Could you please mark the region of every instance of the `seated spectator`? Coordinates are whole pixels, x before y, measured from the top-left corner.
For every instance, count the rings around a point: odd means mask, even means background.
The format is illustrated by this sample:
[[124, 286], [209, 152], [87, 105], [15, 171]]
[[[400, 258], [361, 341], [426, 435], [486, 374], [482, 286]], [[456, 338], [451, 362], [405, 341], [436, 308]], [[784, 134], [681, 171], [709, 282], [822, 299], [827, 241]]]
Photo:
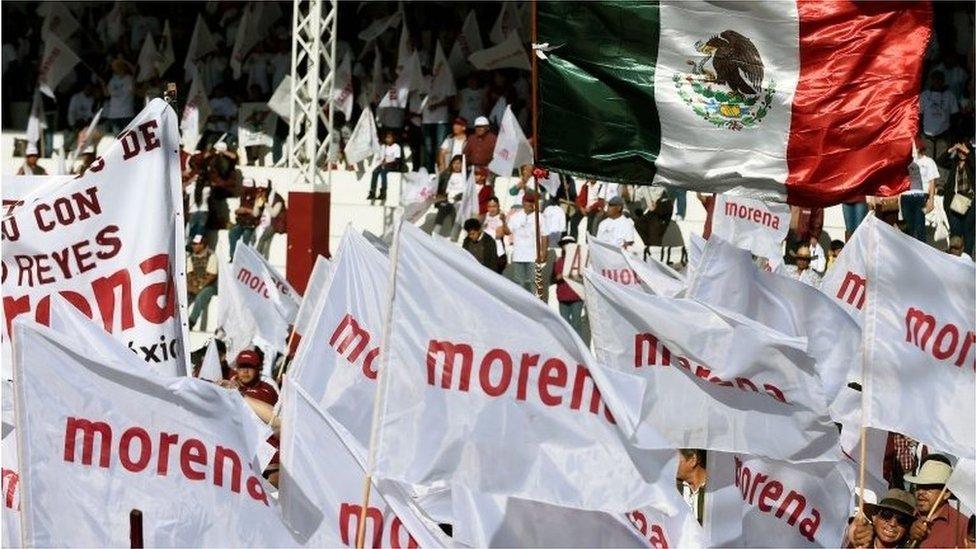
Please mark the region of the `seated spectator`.
[[495, 134], [490, 131], [490, 127], [488, 119], [483, 116], [479, 116], [475, 121], [475, 126], [474, 133], [466, 139], [465, 145], [463, 149], [463, 153], [468, 163], [469, 167], [475, 168], [480, 167], [487, 167], [492, 158], [497, 138]]
[[884, 496], [878, 504], [864, 503], [866, 518], [859, 517], [855, 518], [848, 532], [848, 542], [846, 546], [859, 548], [880, 547], [885, 548], [904, 547], [909, 538], [909, 528], [914, 518], [915, 498], [908, 492], [898, 489], [891, 489]]
[[606, 217], [601, 221], [596, 235], [597, 239], [611, 244], [611, 245], [625, 249], [629, 248], [635, 241], [634, 221], [623, 215], [624, 202], [622, 196], [613, 196], [607, 203], [607, 210]]
[[917, 475], [905, 475], [904, 480], [912, 485], [916, 502], [914, 520], [909, 531], [910, 538], [917, 543], [917, 547], [925, 548], [948, 547], [963, 547], [966, 539], [967, 519], [947, 503], [953, 494], [944, 488], [952, 472], [952, 467], [936, 455], [931, 455], [922, 464]]
[[466, 250], [474, 256], [483, 266], [494, 271], [497, 269], [498, 256], [494, 239], [483, 231], [482, 223], [477, 218], [472, 218], [465, 221], [463, 225], [463, 230], [467, 233], [462, 243], [462, 248]]
[[[402, 147], [395, 141], [395, 134], [391, 131], [387, 131], [384, 135], [383, 139], [384, 141], [380, 149], [380, 163], [372, 172], [370, 191], [366, 200], [376, 200], [385, 201], [387, 192], [388, 183], [387, 174], [393, 171], [397, 171], [401, 169], [403, 158]], [[382, 185], [379, 195], [375, 192], [378, 179], [381, 180]]]
[[459, 117], [454, 119], [452, 126], [452, 133], [444, 139], [439, 148], [437, 167], [438, 172], [445, 170], [450, 159], [462, 154], [467, 141], [467, 132], [466, 134], [467, 121], [463, 118]]
[[812, 255], [810, 247], [806, 245], [802, 245], [796, 250], [795, 257], [796, 265], [786, 265], [786, 275], [814, 287], [819, 287], [822, 278], [811, 268]]
[[432, 234], [438, 234], [449, 238], [456, 222], [457, 203], [461, 200], [465, 185], [465, 175], [462, 171], [462, 158], [459, 154], [451, 160], [449, 167], [438, 175], [438, 184], [434, 199], [434, 205], [436, 212]]
[[191, 252], [187, 258], [187, 279], [188, 303], [191, 307], [189, 319], [189, 328], [193, 329], [201, 314], [206, 311], [210, 301], [217, 292], [218, 265], [216, 256], [213, 251], [205, 244], [203, 235], [197, 234], [191, 238]]
[[253, 178], [244, 178], [239, 208], [235, 211], [236, 219], [235, 224], [229, 233], [230, 258], [232, 262], [238, 241], [243, 240], [244, 244], [253, 245], [255, 238], [255, 231], [260, 221], [261, 214], [267, 199], [267, 187], [257, 188]]
[[260, 227], [262, 229], [257, 241], [256, 248], [259, 254], [268, 259], [271, 245], [274, 235], [279, 234], [283, 234], [287, 231], [286, 218], [286, 207], [283, 197], [272, 188], [270, 179], [266, 185], [266, 196], [268, 196], [267, 206], [262, 211]]
[[567, 235], [560, 239], [559, 244], [562, 252], [555, 262], [553, 267], [552, 282], [556, 284], [556, 295], [559, 306], [560, 316], [569, 323], [581, 338], [586, 341], [583, 323], [583, 299], [566, 280], [562, 274], [567, 258], [567, 245], [576, 244], [576, 238]]
[[26, 148], [25, 159], [25, 163], [18, 169], [17, 175], [48, 175], [45, 169], [38, 165], [38, 146], [34, 143], [29, 143]]

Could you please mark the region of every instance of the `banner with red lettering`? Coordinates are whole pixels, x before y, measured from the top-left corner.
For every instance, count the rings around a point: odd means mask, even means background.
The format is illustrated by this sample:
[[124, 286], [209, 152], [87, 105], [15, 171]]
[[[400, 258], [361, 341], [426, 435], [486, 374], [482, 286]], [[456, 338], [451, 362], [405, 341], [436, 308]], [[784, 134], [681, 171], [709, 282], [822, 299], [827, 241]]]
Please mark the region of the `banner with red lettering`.
[[708, 452], [707, 465], [709, 474], [705, 499], [705, 528], [714, 547], [840, 547], [851, 508], [852, 495], [849, 486], [855, 472], [848, 462], [794, 464], [735, 454]]
[[368, 446], [376, 388], [375, 381], [380, 363], [378, 359], [388, 304], [389, 260], [378, 251], [356, 230], [349, 227], [344, 234], [327, 294], [318, 300], [312, 313], [307, 333], [303, 335], [291, 367], [290, 378], [314, 399], [317, 405], [347, 429], [360, 444]]
[[194, 378], [156, 375], [144, 369], [134, 357], [125, 364], [107, 363], [50, 329], [22, 319], [14, 324], [15, 351], [15, 399], [21, 463], [21, 506], [24, 543], [30, 546], [124, 546], [129, 544], [129, 516], [132, 509], [142, 510], [146, 546], [288, 546], [297, 544], [282, 523], [275, 501], [268, 497], [255, 454], [263, 439], [251, 412], [237, 393]]
[[2, 547], [22, 547], [20, 523], [20, 472], [17, 448], [13, 398], [13, 386], [11, 381], [0, 381], [2, 385], [2, 438], [0, 438], [0, 459], [2, 459], [2, 489], [3, 505], [0, 511], [2, 518]]
[[976, 331], [976, 267], [973, 262], [940, 251], [914, 239], [887, 225], [869, 218], [871, 228], [867, 266], [868, 295], [864, 315], [865, 374], [863, 382], [867, 425], [904, 434], [941, 451], [963, 458], [976, 459], [976, 407]]
[[[185, 347], [186, 333], [184, 225], [178, 151], [179, 143], [175, 113], [162, 99], [152, 101], [131, 123], [104, 155], [82, 176], [56, 184], [35, 185], [36, 178], [3, 177], [2, 282], [4, 317], [3, 334], [4, 356], [8, 356], [9, 332], [13, 318], [23, 314], [44, 324], [48, 322], [51, 296], [58, 293], [95, 320], [160, 374], [185, 375], [188, 358]], [[9, 361], [4, 361], [3, 378], [10, 378]]]
[[318, 301], [327, 295], [332, 276], [333, 262], [320, 254], [316, 259], [305, 290], [303, 298], [294, 322], [294, 328], [297, 335], [301, 336], [307, 333], [312, 320], [312, 314], [316, 310]]
[[542, 301], [509, 280], [484, 268], [462, 249], [432, 238], [410, 224], [400, 224], [394, 247], [394, 285], [383, 347], [375, 453], [375, 476], [422, 485], [444, 482], [487, 494], [511, 496], [575, 508], [622, 513], [648, 504], [671, 515], [681, 503], [674, 489], [675, 451], [642, 452], [639, 461], [631, 459], [616, 421], [633, 421], [644, 386], [640, 377], [610, 372], [596, 363], [571, 327]]
[[704, 532], [687, 507], [679, 507], [675, 516], [671, 517], [655, 509], [644, 508], [620, 515], [562, 507], [535, 501], [478, 494], [462, 488], [454, 488], [452, 492], [453, 524], [453, 539], [471, 547], [669, 547], [693, 548], [707, 547]]
[[[282, 471], [279, 498], [284, 520], [306, 547], [355, 546], [363, 499], [365, 449], [340, 425], [316, 405], [313, 397], [287, 377], [283, 387], [281, 446]], [[374, 482], [366, 515], [364, 547], [441, 547], [445, 547], [447, 541], [435, 523], [428, 521], [406, 493], [395, 483], [388, 481]]]
[[253, 248], [241, 242], [236, 248], [232, 264], [227, 265], [221, 264], [218, 282], [218, 324], [224, 331], [229, 356], [233, 356], [253, 344], [285, 352], [290, 325], [295, 321], [300, 305], [301, 297], [282, 276]]
[[[632, 372], [648, 379], [640, 423], [633, 439], [639, 447], [655, 447], [661, 434], [676, 448], [696, 448], [740, 452], [793, 461], [828, 461], [840, 459], [837, 430], [829, 418], [822, 387], [804, 339], [784, 335], [747, 318], [688, 299], [674, 299], [650, 295], [635, 289], [621, 287], [590, 271], [585, 275], [587, 307], [591, 317], [591, 328], [598, 362], [622, 372]], [[650, 426], [650, 436], [643, 431]]]
[[597, 273], [620, 285], [640, 288], [649, 293], [671, 297], [680, 297], [684, 294], [686, 284], [682, 275], [651, 256], [642, 261], [631, 252], [594, 238], [589, 240], [589, 255], [590, 267]]
[[820, 291], [830, 297], [853, 318], [858, 325], [862, 325], [864, 307], [867, 294], [866, 279], [866, 265], [868, 245], [873, 224], [878, 222], [873, 213], [869, 213], [848, 240], [832, 266], [823, 277], [819, 287]]
[[743, 315], [787, 335], [807, 338], [807, 352], [816, 359], [816, 366], [828, 403], [832, 404], [845, 385], [860, 378], [860, 330], [856, 323], [839, 307], [815, 288], [779, 274], [764, 272], [756, 266], [749, 253], [735, 247], [713, 234], [707, 242], [689, 288], [687, 297]]
[[758, 199], [739, 196], [733, 196], [719, 193], [714, 196], [715, 200], [712, 221], [712, 235], [716, 235], [738, 247], [749, 251], [755, 255], [767, 258], [772, 269], [782, 263], [782, 244], [789, 230], [790, 210], [788, 204], [767, 202]]

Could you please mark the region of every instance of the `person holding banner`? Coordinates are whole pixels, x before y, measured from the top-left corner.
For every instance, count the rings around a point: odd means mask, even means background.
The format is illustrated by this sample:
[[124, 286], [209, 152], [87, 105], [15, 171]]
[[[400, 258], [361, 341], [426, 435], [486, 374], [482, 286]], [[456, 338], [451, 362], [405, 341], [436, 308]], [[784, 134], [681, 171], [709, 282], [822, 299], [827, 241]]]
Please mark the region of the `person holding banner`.
[[947, 490], [945, 485], [952, 473], [952, 467], [946, 463], [937, 455], [932, 455], [922, 464], [917, 475], [905, 475], [904, 480], [912, 484], [916, 502], [915, 511], [916, 518], [910, 529], [910, 538], [916, 542], [916, 547], [928, 548], [943, 547], [964, 547], [968, 520], [958, 511], [947, 504], [952, 494]]
[[913, 520], [916, 501], [910, 493], [899, 489], [890, 489], [878, 504], [870, 504], [865, 502], [864, 509], [867, 518], [859, 517], [855, 518], [849, 531], [849, 543], [845, 546], [858, 548], [879, 547], [889, 548], [894, 547], [903, 547], [908, 540], [909, 528]]

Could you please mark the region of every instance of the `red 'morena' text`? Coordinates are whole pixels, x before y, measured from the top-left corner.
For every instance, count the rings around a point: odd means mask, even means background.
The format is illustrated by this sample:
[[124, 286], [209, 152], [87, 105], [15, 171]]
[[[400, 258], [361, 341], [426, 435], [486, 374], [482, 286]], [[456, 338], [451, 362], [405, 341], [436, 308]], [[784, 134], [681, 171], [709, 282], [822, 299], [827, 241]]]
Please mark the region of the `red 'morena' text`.
[[[807, 500], [805, 496], [791, 489], [783, 498], [785, 488], [782, 483], [757, 471], [753, 471], [743, 465], [740, 459], [736, 456], [734, 460], [735, 465], [734, 484], [740, 491], [743, 501], [757, 507], [762, 513], [774, 513], [776, 518], [785, 518], [786, 523], [791, 526], [795, 525], [806, 509]], [[811, 542], [815, 542], [815, 536], [821, 521], [821, 513], [815, 507], [811, 507], [809, 514], [797, 526], [799, 533]], [[790, 515], [785, 514], [792, 508]], [[779, 507], [775, 508], [780, 501]]]

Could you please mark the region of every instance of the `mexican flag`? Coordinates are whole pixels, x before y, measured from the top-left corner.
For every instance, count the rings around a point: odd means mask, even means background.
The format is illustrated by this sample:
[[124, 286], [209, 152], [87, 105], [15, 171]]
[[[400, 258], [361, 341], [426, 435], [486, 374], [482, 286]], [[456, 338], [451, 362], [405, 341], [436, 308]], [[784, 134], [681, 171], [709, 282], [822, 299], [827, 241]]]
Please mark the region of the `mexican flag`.
[[743, 186], [752, 196], [810, 206], [835, 204], [868, 195], [893, 195], [907, 188], [912, 139], [918, 128], [918, 104], [923, 56], [930, 36], [931, 6], [926, 2], [855, 2], [851, 0], [738, 2], [671, 1], [637, 2], [624, 0], [595, 2], [538, 2], [538, 42], [551, 48], [538, 64], [540, 97], [538, 161], [543, 167], [583, 177], [636, 184], [666, 184], [715, 193]]

